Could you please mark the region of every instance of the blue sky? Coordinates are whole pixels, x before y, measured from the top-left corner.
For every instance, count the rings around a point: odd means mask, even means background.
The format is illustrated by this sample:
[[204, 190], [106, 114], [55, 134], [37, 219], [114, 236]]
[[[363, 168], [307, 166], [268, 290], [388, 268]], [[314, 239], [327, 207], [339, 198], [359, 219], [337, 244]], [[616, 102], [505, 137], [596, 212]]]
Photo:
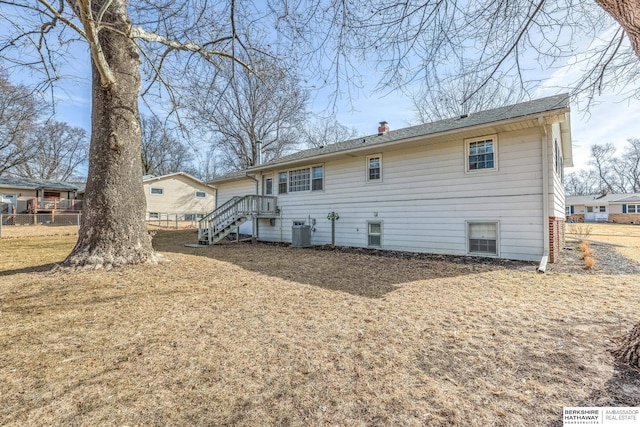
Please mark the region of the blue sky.
[[[640, 138], [640, 100], [627, 98], [613, 93], [603, 93], [587, 111], [583, 110], [585, 99], [576, 99], [572, 105], [572, 134], [575, 170], [588, 167], [589, 155], [589, 147], [596, 143], [601, 144], [611, 142], [620, 147], [630, 138]], [[379, 120], [387, 120], [393, 130], [414, 124], [415, 116], [410, 99], [400, 91], [392, 91], [384, 95], [374, 91], [379, 78], [373, 72], [365, 73], [365, 86], [360, 90], [352, 92], [350, 99], [339, 99], [335, 107], [337, 120], [342, 124], [356, 129], [362, 134], [370, 134], [376, 132]], [[91, 101], [90, 70], [84, 46], [77, 46], [74, 55], [68, 57], [68, 61], [62, 70], [65, 77], [59, 85], [56, 92], [56, 119], [90, 130]], [[558, 88], [569, 86], [580, 71], [576, 67], [563, 66], [547, 71], [542, 84], [532, 94], [534, 98], [551, 95], [567, 91]], [[327, 109], [328, 98], [319, 92], [312, 100], [311, 109], [317, 113]], [[572, 62], [572, 58], [568, 58], [567, 63]]]

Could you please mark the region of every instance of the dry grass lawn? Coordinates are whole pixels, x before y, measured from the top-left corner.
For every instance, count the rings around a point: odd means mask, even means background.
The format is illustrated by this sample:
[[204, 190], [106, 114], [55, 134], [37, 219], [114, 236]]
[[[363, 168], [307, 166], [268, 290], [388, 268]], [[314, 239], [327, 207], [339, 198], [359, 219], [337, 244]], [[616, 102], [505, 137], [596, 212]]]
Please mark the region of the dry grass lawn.
[[591, 240], [602, 241], [622, 245], [618, 250], [623, 255], [640, 263], [640, 226], [638, 225], [587, 223], [574, 223], [572, 224], [567, 224], [567, 237], [580, 238], [586, 238]]
[[201, 249], [184, 248], [196, 239], [193, 231], [159, 231], [153, 242], [165, 259], [164, 263], [97, 272], [62, 272], [49, 269], [67, 255], [75, 241], [75, 235], [0, 240], [0, 425], [339, 425], [356, 426], [389, 425], [531, 426], [560, 425], [562, 406], [640, 404], [640, 390], [635, 383], [619, 385], [617, 368], [609, 352], [617, 338], [640, 319], [640, 275], [536, 273], [534, 264], [518, 263], [451, 262], [444, 259], [398, 259], [368, 255], [262, 245], [230, 244]]

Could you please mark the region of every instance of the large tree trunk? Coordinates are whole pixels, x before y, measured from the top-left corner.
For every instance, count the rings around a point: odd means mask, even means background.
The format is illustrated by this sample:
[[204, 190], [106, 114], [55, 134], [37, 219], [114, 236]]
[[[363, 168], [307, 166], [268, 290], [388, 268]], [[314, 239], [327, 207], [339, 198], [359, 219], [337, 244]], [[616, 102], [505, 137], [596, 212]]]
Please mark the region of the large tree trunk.
[[[138, 96], [140, 88], [140, 60], [136, 46], [131, 39], [115, 32], [102, 30], [99, 34], [99, 41], [106, 61], [113, 74], [113, 83], [106, 84], [92, 59], [92, 127], [88, 178], [83, 206], [82, 220], [77, 244], [63, 264], [70, 266], [83, 266], [106, 267], [156, 261], [144, 220], [146, 202], [142, 184], [141, 155], [141, 133], [138, 106]], [[127, 35], [130, 27], [126, 10], [126, 0], [112, 0], [104, 19]], [[97, 1], [93, 8], [98, 11], [105, 1]]]
[[640, 5], [637, 0], [596, 0], [596, 2], [616, 20], [624, 29], [628, 37], [637, 56], [640, 58]]
[[[640, 5], [638, 0], [596, 0], [596, 2], [614, 18], [624, 29], [638, 58], [640, 59]], [[625, 338], [621, 347], [614, 352], [615, 356], [624, 362], [636, 368], [640, 368], [640, 323], [638, 323]]]
[[634, 367], [640, 369], [640, 324], [637, 324], [625, 337], [620, 347], [614, 352], [614, 356], [622, 362]]

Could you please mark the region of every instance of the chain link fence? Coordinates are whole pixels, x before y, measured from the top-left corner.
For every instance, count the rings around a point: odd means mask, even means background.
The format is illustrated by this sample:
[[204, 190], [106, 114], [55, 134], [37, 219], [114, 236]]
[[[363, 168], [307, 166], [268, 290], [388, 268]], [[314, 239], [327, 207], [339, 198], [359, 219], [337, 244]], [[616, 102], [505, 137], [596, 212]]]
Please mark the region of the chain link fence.
[[[73, 213], [73, 214], [61, 213], [16, 214], [0, 213], [0, 237], [35, 236], [42, 234], [50, 234], [52, 233], [40, 230], [51, 229], [58, 227], [72, 227], [79, 228], [81, 217], [81, 213]], [[149, 229], [187, 229], [191, 228], [196, 229], [198, 225], [198, 221], [205, 214], [195, 214], [147, 213], [146, 218], [146, 222]], [[60, 232], [53, 232], [56, 234]]]
[[82, 214], [78, 213], [71, 214], [51, 213], [29, 214], [10, 214], [4, 213], [0, 215], [0, 238], [9, 234], [16, 234], [11, 232], [19, 228], [24, 229], [30, 226], [34, 228], [43, 227], [79, 227]]
[[205, 215], [203, 214], [186, 214], [164, 213], [147, 213], [147, 225], [156, 228], [173, 228], [177, 229], [182, 228], [197, 228], [199, 219]]

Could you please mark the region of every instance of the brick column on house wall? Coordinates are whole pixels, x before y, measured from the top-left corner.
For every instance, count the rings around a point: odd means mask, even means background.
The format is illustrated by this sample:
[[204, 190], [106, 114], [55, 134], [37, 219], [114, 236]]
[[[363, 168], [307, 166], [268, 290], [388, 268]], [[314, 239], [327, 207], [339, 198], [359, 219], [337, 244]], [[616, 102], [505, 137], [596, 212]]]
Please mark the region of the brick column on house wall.
[[565, 219], [560, 217], [549, 217], [549, 262], [553, 263], [557, 260], [560, 255], [560, 251], [563, 249], [565, 242]]

